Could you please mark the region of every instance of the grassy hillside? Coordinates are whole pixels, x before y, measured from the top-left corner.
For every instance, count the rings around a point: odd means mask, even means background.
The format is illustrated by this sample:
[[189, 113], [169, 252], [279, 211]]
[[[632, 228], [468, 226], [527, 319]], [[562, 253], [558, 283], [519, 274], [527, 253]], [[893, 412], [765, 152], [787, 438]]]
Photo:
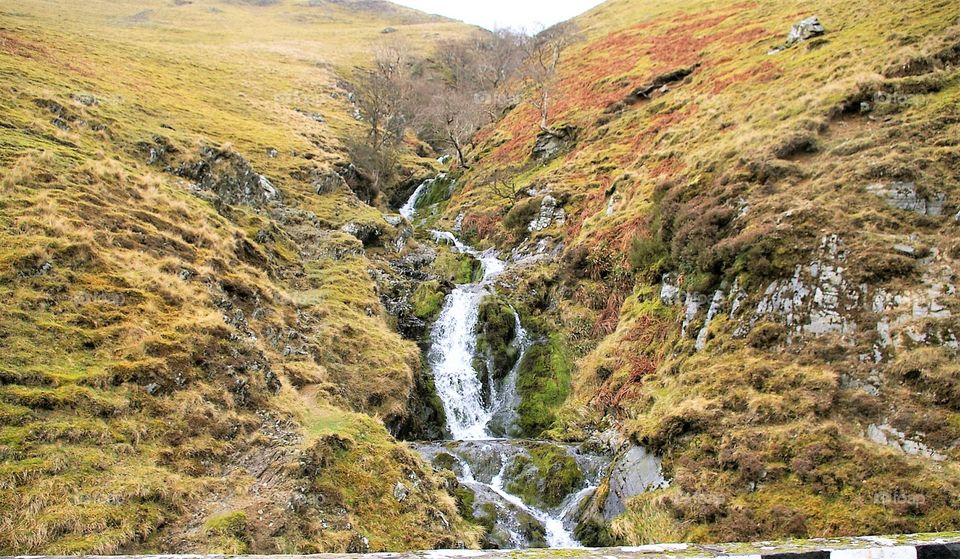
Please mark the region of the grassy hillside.
[[356, 123], [337, 77], [367, 58], [371, 46], [396, 34], [425, 48], [438, 38], [463, 32], [464, 26], [399, 8], [367, 2], [103, 1], [75, 3], [29, 0], [0, 7], [0, 293], [4, 300], [0, 329], [0, 553], [289, 552], [448, 547], [475, 543], [438, 476], [389, 436], [382, 422], [402, 421], [421, 366], [419, 350], [389, 327], [368, 270], [396, 231], [377, 210], [360, 203], [332, 170], [344, 159], [338, 138]]
[[[956, 284], [960, 162], [956, 155], [960, 118], [960, 6], [950, 1], [878, 2], [868, 7], [842, 0], [814, 2], [646, 1], [612, 0], [578, 19], [583, 40], [564, 54], [553, 96], [552, 127], [573, 130], [552, 160], [533, 159], [540, 113], [525, 102], [480, 134], [472, 163], [442, 218], [448, 228], [459, 222], [468, 237], [532, 252], [562, 245], [562, 254], [525, 267], [513, 297], [529, 318], [557, 332], [577, 358], [571, 398], [556, 413], [552, 435], [575, 439], [612, 425], [662, 456], [671, 487], [635, 498], [619, 518], [586, 523], [580, 533], [591, 543], [640, 543], [678, 539], [706, 541], [957, 529], [960, 471], [957, 467], [960, 418]], [[792, 24], [815, 14], [826, 28], [826, 34], [779, 51]], [[491, 178], [508, 168], [526, 193], [515, 203], [505, 205]]]

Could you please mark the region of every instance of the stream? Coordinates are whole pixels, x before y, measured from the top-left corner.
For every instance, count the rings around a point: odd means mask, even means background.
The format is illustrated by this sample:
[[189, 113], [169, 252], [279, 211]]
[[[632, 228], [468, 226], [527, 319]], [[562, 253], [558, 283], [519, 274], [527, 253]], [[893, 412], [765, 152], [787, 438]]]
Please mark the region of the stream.
[[[594, 493], [609, 462], [609, 457], [585, 453], [573, 445], [509, 438], [515, 427], [520, 397], [516, 387], [520, 366], [528, 349], [535, 343], [521, 325], [517, 313], [516, 333], [512, 343], [518, 354], [517, 362], [501, 382], [488, 378], [489, 398], [484, 399], [484, 384], [473, 364], [477, 351], [477, 330], [480, 306], [484, 297], [494, 293], [496, 278], [509, 267], [494, 249], [479, 251], [465, 244], [449, 231], [429, 231], [436, 242], [449, 244], [457, 251], [478, 259], [482, 266], [482, 277], [476, 282], [457, 286], [446, 298], [438, 318], [432, 328], [427, 358], [437, 393], [443, 404], [451, 440], [410, 443], [412, 447], [436, 466], [453, 470], [461, 484], [472, 492], [473, 517], [488, 528], [487, 547], [522, 548], [536, 547], [569, 548], [580, 546], [572, 532], [578, 519], [579, 505]], [[402, 216], [413, 223], [418, 200], [441, 175], [419, 186], [400, 210]], [[552, 487], [550, 478], [557, 474], [560, 467], [568, 474], [575, 468], [576, 486]]]

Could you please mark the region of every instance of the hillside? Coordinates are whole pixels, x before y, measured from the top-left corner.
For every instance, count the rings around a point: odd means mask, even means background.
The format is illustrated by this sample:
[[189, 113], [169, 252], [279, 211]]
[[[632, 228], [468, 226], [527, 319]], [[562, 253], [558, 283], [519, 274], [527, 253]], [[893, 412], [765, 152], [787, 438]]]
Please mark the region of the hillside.
[[[510, 248], [521, 261], [506, 295], [526, 321], [550, 335], [542, 349], [555, 365], [521, 372], [521, 386], [565, 385], [558, 361], [573, 360], [572, 394], [548, 399], [535, 389], [524, 395], [531, 423], [550, 427], [545, 433], [566, 440], [591, 440], [620, 450], [626, 480], [601, 486], [577, 532], [585, 544], [703, 541], [946, 530], [959, 527], [960, 371], [957, 367], [958, 188], [960, 6], [950, 1], [879, 2], [868, 9], [854, 2], [611, 1], [577, 19], [583, 39], [563, 54], [552, 96], [551, 128], [564, 132], [559, 140], [540, 133], [536, 106], [524, 102], [479, 134], [470, 164], [451, 199], [442, 203], [438, 227], [455, 230], [475, 245]], [[669, 486], [620, 502], [630, 487], [633, 444], [659, 454]], [[826, 33], [783, 48], [792, 25], [817, 15]], [[518, 197], [505, 202], [503, 169]]]
[[[729, 542], [960, 530], [960, 330], [956, 272], [960, 254], [960, 6], [953, 0], [770, 2], [667, 0], [612, 0], [536, 38], [494, 34], [377, 0], [23, 0], [0, 7], [0, 454], [0, 554], [275, 553], [399, 551], [458, 548]], [[356, 137], [378, 137], [363, 91], [389, 98], [398, 84], [411, 96], [382, 114], [396, 158], [381, 178], [355, 156]], [[502, 59], [487, 90], [472, 83], [467, 61], [480, 50]], [[568, 32], [555, 73], [535, 65], [537, 41]], [[386, 66], [392, 81], [362, 83], [384, 49], [402, 43], [404, 53]]]
[[[0, 553], [237, 552], [330, 551], [451, 547], [472, 542], [438, 476], [390, 437], [382, 422], [401, 423], [421, 372], [419, 350], [390, 327], [367, 270], [374, 267], [355, 231], [364, 231], [372, 252], [398, 232], [375, 210], [361, 203], [333, 170], [346, 161], [339, 139], [356, 121], [338, 76], [367, 59], [387, 27], [424, 48], [439, 37], [464, 33], [467, 27], [386, 4], [368, 2], [114, 1], [71, 3], [34, 0], [5, 4], [0, 11], [0, 295], [5, 300], [0, 319]], [[411, 486], [403, 504], [393, 497], [398, 482]]]

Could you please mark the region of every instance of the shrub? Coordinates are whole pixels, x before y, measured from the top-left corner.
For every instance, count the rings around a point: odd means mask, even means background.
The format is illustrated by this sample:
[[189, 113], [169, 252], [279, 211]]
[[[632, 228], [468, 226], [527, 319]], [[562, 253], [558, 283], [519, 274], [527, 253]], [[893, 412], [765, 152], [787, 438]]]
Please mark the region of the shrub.
[[658, 281], [665, 271], [669, 269], [670, 258], [669, 249], [658, 237], [635, 237], [631, 243], [628, 255], [628, 259], [634, 272], [650, 282]]
[[539, 213], [543, 198], [539, 196], [524, 199], [516, 203], [508, 212], [504, 218], [503, 223], [510, 230], [516, 234], [522, 234]]

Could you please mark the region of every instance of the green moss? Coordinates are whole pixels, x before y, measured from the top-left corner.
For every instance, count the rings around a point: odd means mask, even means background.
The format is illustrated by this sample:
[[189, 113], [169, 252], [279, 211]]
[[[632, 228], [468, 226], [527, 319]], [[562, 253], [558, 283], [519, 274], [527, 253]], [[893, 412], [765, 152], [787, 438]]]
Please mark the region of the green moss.
[[446, 247], [442, 247], [438, 256], [433, 265], [433, 270], [436, 275], [445, 281], [457, 284], [466, 284], [476, 282], [482, 275], [482, 266], [479, 260], [467, 254], [457, 252]]
[[529, 505], [542, 508], [554, 508], [561, 505], [566, 496], [576, 491], [582, 485], [584, 478], [574, 457], [568, 453], [565, 447], [545, 443], [535, 445], [529, 449], [529, 456], [523, 455], [517, 458], [505, 474], [508, 491], [519, 496]]
[[455, 184], [455, 177], [448, 175], [446, 177], [435, 180], [427, 190], [421, 194], [416, 203], [415, 208], [421, 209], [430, 207], [448, 200], [451, 195], [451, 190]]
[[495, 380], [501, 380], [507, 375], [517, 361], [518, 353], [517, 349], [513, 344], [516, 333], [516, 317], [512, 308], [504, 301], [494, 296], [487, 296], [481, 303], [478, 314], [478, 321], [477, 350], [484, 358], [485, 364], [489, 363], [492, 368], [490, 372]]
[[454, 491], [454, 496], [457, 501], [457, 507], [460, 514], [463, 518], [469, 521], [474, 521], [478, 520], [474, 516], [474, 512], [476, 496], [473, 490], [464, 485], [460, 484]]
[[414, 314], [422, 320], [431, 321], [437, 317], [442, 308], [445, 295], [440, 288], [439, 282], [435, 281], [427, 281], [418, 285], [411, 298]]
[[204, 525], [204, 529], [212, 539], [211, 543], [213, 548], [229, 554], [239, 554], [246, 553], [249, 547], [248, 522], [246, 514], [240, 510], [215, 516], [207, 520]]
[[518, 408], [518, 426], [524, 437], [535, 437], [551, 427], [555, 421], [558, 408], [565, 402], [569, 394], [572, 368], [570, 356], [560, 334], [552, 333], [545, 342], [536, 343], [528, 350], [521, 362], [518, 377], [517, 387], [521, 397], [521, 402]]
[[242, 511], [235, 511], [218, 515], [210, 518], [205, 522], [204, 527], [207, 532], [212, 535], [216, 535], [234, 537], [242, 537], [245, 533], [247, 529], [247, 515]]

